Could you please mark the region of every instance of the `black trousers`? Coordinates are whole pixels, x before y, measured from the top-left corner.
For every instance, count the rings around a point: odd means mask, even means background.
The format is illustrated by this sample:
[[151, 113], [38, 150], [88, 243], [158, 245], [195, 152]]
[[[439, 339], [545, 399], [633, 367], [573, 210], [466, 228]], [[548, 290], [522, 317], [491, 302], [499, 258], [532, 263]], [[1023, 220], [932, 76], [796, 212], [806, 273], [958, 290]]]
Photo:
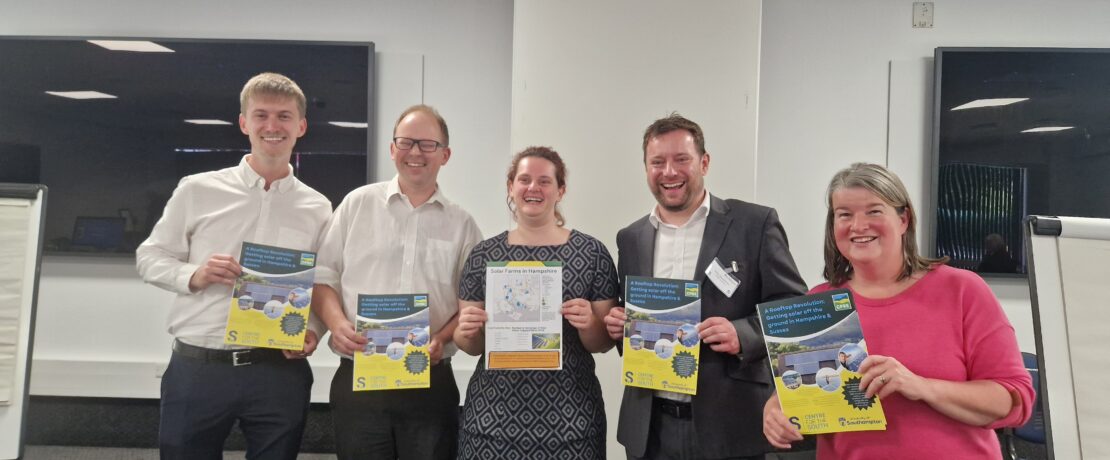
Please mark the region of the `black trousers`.
[[310, 392], [313, 376], [306, 360], [272, 360], [241, 366], [183, 356], [175, 351], [162, 380], [159, 444], [162, 459], [222, 460], [224, 443], [234, 424], [238, 420], [247, 442], [246, 459], [295, 459], [299, 450], [310, 401]]
[[330, 394], [338, 459], [373, 459], [430, 460], [455, 459], [457, 450], [459, 394], [449, 359], [430, 368], [430, 388], [352, 392], [353, 372], [353, 361], [344, 357], [333, 379]]
[[[626, 454], [629, 460], [700, 460], [706, 458], [701, 456], [697, 443], [697, 434], [694, 428], [693, 420], [689, 416], [677, 417], [666, 413], [658, 408], [653, 408], [651, 418], [649, 439], [647, 449], [644, 457], [636, 457]], [[735, 457], [727, 460], [764, 460], [765, 454], [747, 457]]]

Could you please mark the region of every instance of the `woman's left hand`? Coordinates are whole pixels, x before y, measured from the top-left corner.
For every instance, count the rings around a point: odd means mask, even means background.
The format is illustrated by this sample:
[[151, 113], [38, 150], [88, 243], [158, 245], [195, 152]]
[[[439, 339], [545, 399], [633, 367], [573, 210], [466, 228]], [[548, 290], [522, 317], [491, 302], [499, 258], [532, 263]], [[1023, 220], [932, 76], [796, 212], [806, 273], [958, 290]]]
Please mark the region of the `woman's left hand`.
[[569, 300], [563, 303], [561, 313], [574, 328], [581, 330], [591, 329], [599, 320], [594, 314], [592, 306], [590, 302], [584, 299], [579, 298]]
[[925, 398], [929, 388], [928, 380], [915, 374], [893, 357], [878, 355], [869, 355], [860, 366], [859, 372], [862, 376], [859, 387], [865, 391], [865, 395], [869, 398], [876, 395], [881, 399], [896, 392], [908, 399], [916, 401]]

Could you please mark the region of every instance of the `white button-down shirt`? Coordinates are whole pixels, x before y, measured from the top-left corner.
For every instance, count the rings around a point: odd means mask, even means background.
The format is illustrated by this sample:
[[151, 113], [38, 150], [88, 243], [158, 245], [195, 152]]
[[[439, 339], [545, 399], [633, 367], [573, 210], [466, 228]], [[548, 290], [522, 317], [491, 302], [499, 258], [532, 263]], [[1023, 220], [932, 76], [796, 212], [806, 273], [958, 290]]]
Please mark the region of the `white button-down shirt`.
[[[429, 297], [430, 329], [434, 335], [458, 312], [457, 290], [462, 266], [472, 247], [481, 240], [480, 230], [472, 217], [458, 205], [450, 202], [438, 188], [428, 201], [415, 208], [401, 190], [396, 176], [390, 181], [363, 186], [351, 192], [338, 207], [321, 238], [316, 283], [329, 285], [338, 292], [348, 320], [355, 324], [359, 294], [373, 295], [427, 293]], [[451, 357], [458, 348], [452, 343], [444, 347], [443, 357]]]
[[[676, 225], [665, 223], [660, 219], [657, 206], [653, 207], [648, 221], [656, 228], [655, 239], [655, 250], [653, 258], [653, 277], [689, 280], [694, 279], [697, 261], [700, 251], [709, 210], [709, 194], [706, 190], [701, 204], [683, 225]], [[655, 395], [668, 399], [686, 402], [692, 401], [690, 395], [680, 393], [657, 390]]]
[[[179, 340], [197, 346], [226, 349], [243, 347], [225, 345], [223, 340], [232, 294], [230, 285], [214, 284], [196, 293], [190, 291], [189, 282], [194, 272], [214, 254], [226, 254], [239, 259], [243, 241], [315, 252], [317, 239], [331, 213], [331, 204], [325, 197], [293, 176], [291, 165], [289, 175], [272, 183], [269, 190], [265, 190], [265, 180], [252, 169], [244, 156], [238, 166], [187, 176], [180, 181], [151, 234], [136, 250], [137, 269], [145, 282], [178, 293], [167, 319], [168, 331]], [[308, 327], [320, 336], [324, 329], [322, 323], [313, 318]]]

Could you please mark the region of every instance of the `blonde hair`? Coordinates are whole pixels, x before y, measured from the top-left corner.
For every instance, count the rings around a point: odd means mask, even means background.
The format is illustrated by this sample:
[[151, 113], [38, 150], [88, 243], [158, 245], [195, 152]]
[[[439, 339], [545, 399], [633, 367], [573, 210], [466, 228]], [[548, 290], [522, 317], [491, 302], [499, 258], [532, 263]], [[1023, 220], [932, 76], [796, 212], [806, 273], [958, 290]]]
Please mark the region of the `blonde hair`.
[[265, 72], [252, 77], [244, 86], [240, 94], [241, 114], [247, 115], [247, 105], [251, 97], [260, 96], [273, 96], [291, 98], [296, 102], [299, 114], [302, 119], [306, 117], [306, 97], [298, 85], [286, 76], [270, 72]]

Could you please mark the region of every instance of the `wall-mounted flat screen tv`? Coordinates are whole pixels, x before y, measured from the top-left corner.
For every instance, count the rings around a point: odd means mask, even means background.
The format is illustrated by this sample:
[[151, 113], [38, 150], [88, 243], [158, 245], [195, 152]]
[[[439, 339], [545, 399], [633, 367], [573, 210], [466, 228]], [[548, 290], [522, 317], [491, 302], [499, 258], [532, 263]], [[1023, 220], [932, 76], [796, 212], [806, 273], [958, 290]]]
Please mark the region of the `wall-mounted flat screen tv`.
[[935, 255], [951, 257], [951, 264], [987, 275], [1025, 276], [1026, 267], [1021, 220], [1029, 214], [1110, 218], [1110, 49], [990, 48], [941, 48], [935, 50], [935, 69], [933, 213]]
[[1, 182], [40, 183], [49, 187], [51, 200], [45, 223], [44, 249], [47, 254], [130, 254], [149, 234], [180, 177], [236, 165], [251, 147], [238, 125], [239, 93], [248, 78], [265, 71], [282, 73], [295, 80], [306, 94], [308, 131], [297, 143], [291, 161], [296, 176], [338, 204], [346, 193], [373, 178], [374, 44], [367, 42], [311, 42], [142, 38], [0, 37], [0, 174]]

